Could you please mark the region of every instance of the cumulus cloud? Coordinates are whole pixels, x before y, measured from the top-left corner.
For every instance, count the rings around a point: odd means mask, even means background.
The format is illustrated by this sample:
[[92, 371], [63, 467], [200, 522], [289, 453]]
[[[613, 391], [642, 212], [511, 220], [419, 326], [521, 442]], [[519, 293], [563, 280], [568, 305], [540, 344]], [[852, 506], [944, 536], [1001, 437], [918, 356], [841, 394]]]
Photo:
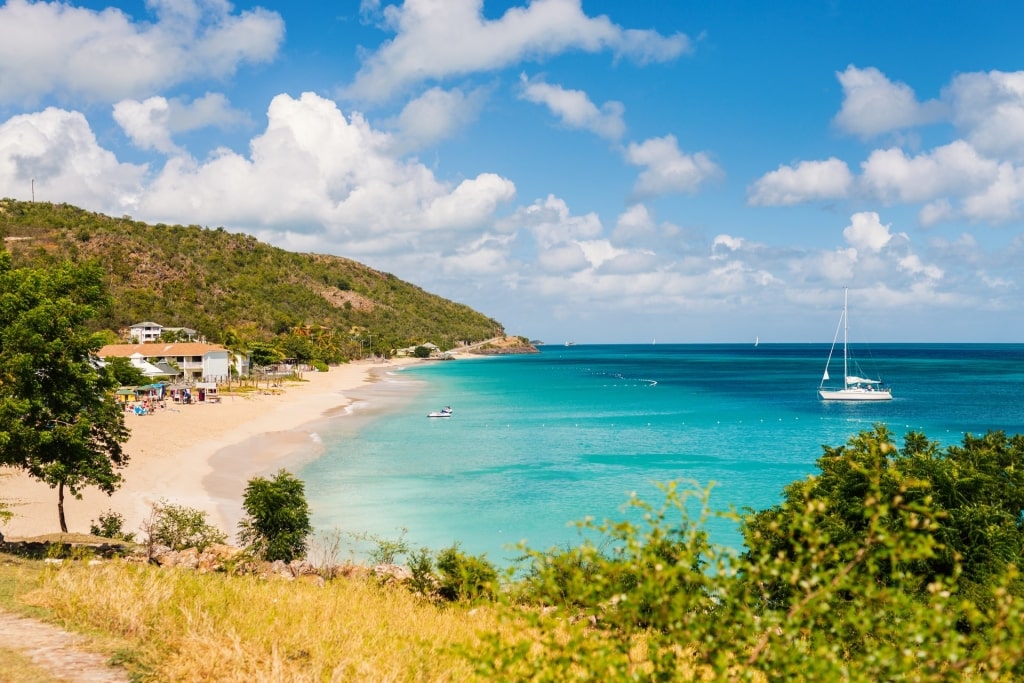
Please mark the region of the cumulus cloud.
[[545, 250], [564, 243], [585, 241], [599, 237], [602, 232], [602, 224], [596, 213], [590, 213], [580, 216], [572, 214], [566, 202], [552, 194], [542, 200], [537, 200], [527, 206], [519, 208], [511, 219], [517, 226], [525, 229], [532, 234], [539, 250]]
[[823, 161], [803, 161], [794, 166], [782, 166], [758, 179], [748, 190], [748, 200], [751, 205], [772, 206], [781, 206], [792, 205], [808, 201], [841, 199], [848, 196], [853, 185], [853, 176], [845, 162], [833, 157]]
[[404, 153], [424, 148], [450, 137], [457, 131], [476, 119], [486, 99], [486, 92], [479, 88], [467, 93], [457, 88], [449, 90], [433, 87], [408, 102], [394, 122], [395, 132], [396, 153]]
[[0, 125], [0, 187], [7, 188], [8, 195], [29, 200], [33, 195], [39, 200], [69, 202], [120, 215], [130, 208], [143, 189], [147, 168], [143, 166], [119, 162], [112, 153], [100, 147], [88, 123], [82, 114], [51, 107], [39, 113], [15, 116]]
[[172, 140], [172, 134], [213, 126], [224, 128], [246, 123], [249, 118], [243, 112], [233, 109], [225, 96], [219, 93], [208, 93], [190, 103], [176, 98], [152, 97], [143, 101], [123, 100], [114, 105], [113, 116], [134, 145], [142, 149], [152, 149], [166, 153], [182, 153]]
[[672, 60], [693, 48], [686, 35], [663, 36], [657, 32], [625, 29], [612, 23], [606, 16], [590, 17], [583, 12], [580, 0], [535, 0], [525, 7], [513, 7], [497, 20], [483, 18], [482, 0], [407, 0], [401, 5], [363, 4], [363, 11], [379, 10], [380, 25], [395, 33], [395, 37], [367, 57], [346, 94], [351, 97], [382, 100], [416, 83], [501, 68], [520, 61], [554, 55], [573, 50], [592, 52], [608, 50], [619, 56], [642, 63]]
[[620, 102], [611, 101], [605, 103], [599, 108], [593, 104], [585, 92], [577, 90], [570, 90], [538, 80], [529, 80], [524, 73], [521, 77], [521, 98], [537, 104], [543, 104], [568, 127], [576, 129], [586, 130], [610, 141], [618, 141], [625, 132], [625, 124], [623, 119], [624, 107]]
[[983, 189], [964, 198], [962, 205], [962, 212], [965, 217], [974, 221], [984, 221], [998, 223], [1005, 223], [1019, 219], [1024, 202], [1024, 169], [1014, 167], [1007, 163], [999, 164], [998, 172], [994, 181]]
[[137, 21], [114, 7], [96, 11], [59, 2], [29, 2], [25, 0], [10, 0], [0, 8], [0, 102], [33, 102], [51, 94], [61, 100], [110, 101], [148, 95], [158, 89], [200, 78], [224, 78], [233, 74], [241, 64], [267, 62], [274, 58], [284, 36], [284, 23], [279, 14], [260, 8], [233, 14], [229, 3], [212, 0], [166, 0], [146, 3], [156, 14], [157, 22]]
[[985, 187], [994, 181], [998, 175], [998, 163], [982, 157], [968, 144], [962, 141], [957, 141], [910, 158], [901, 149], [895, 148], [874, 151], [862, 165], [862, 185], [870, 196], [886, 201], [915, 202], [928, 201], [947, 193], [961, 193]]
[[875, 212], [860, 212], [852, 216], [850, 225], [843, 230], [843, 235], [847, 243], [859, 250], [878, 252], [891, 242], [892, 236], [889, 231], [890, 225], [881, 223], [879, 214]]
[[947, 119], [952, 121], [964, 136], [922, 152], [907, 152], [901, 145], [872, 150], [860, 165], [860, 176], [852, 174], [845, 161], [834, 157], [824, 161], [802, 161], [765, 174], [748, 187], [748, 202], [753, 205], [786, 206], [821, 200], [854, 199], [920, 205], [918, 223], [926, 228], [944, 222], [965, 219], [975, 222], [1001, 224], [1019, 219], [1024, 209], [1021, 162], [1024, 158], [1024, 72], [979, 72], [957, 75], [943, 91], [941, 101], [919, 102], [908, 85], [892, 82], [876, 68], [860, 69], [852, 65], [837, 75], [844, 89], [844, 103], [834, 122], [842, 129], [863, 138]]
[[944, 97], [951, 103], [953, 123], [966, 134], [967, 140], [982, 153], [997, 158], [1024, 161], [1024, 71], [1011, 72], [992, 71], [985, 73], [977, 72], [958, 75], [944, 91]]
[[537, 263], [546, 273], [566, 273], [578, 271], [589, 267], [590, 263], [580, 244], [572, 242], [552, 246], [539, 252], [537, 256]]
[[845, 71], [836, 74], [843, 89], [844, 97], [841, 109], [833, 121], [841, 130], [863, 138], [870, 138], [880, 134], [938, 121], [946, 115], [946, 108], [941, 102], [934, 100], [922, 103], [918, 101], [913, 90], [905, 84], [891, 81], [874, 66], [862, 70], [850, 64]]
[[899, 265], [901, 269], [912, 275], [919, 275], [930, 280], [937, 280], [942, 278], [943, 274], [942, 269], [936, 266], [923, 263], [919, 256], [911, 253], [899, 259]]
[[654, 220], [646, 206], [641, 203], [630, 205], [618, 218], [612, 236], [618, 241], [625, 241], [645, 238], [655, 234], [656, 228]]
[[402, 161], [388, 154], [392, 140], [354, 113], [347, 119], [333, 102], [308, 92], [297, 99], [282, 94], [274, 98], [267, 112], [267, 130], [252, 140], [248, 157], [224, 149], [203, 163], [181, 158], [171, 159], [153, 182], [142, 206], [148, 215], [175, 216], [183, 204], [208, 223], [270, 228], [298, 233], [323, 231], [323, 239], [361, 253], [405, 248], [433, 233], [432, 240], [455, 242], [459, 232], [490, 222], [497, 207], [515, 197], [512, 182], [488, 172], [453, 186], [438, 179], [417, 161]]
[[728, 257], [731, 252], [736, 252], [743, 248], [745, 242], [745, 238], [731, 236], [726, 234], [720, 234], [713, 239], [712, 246], [712, 253], [711, 258], [716, 260]]
[[634, 187], [634, 193], [642, 198], [672, 193], [687, 193], [696, 191], [704, 182], [722, 176], [722, 171], [707, 154], [701, 152], [691, 155], [680, 152], [675, 136], [668, 135], [664, 137], [648, 139], [642, 143], [631, 143], [625, 153], [626, 160], [631, 164], [644, 167]]

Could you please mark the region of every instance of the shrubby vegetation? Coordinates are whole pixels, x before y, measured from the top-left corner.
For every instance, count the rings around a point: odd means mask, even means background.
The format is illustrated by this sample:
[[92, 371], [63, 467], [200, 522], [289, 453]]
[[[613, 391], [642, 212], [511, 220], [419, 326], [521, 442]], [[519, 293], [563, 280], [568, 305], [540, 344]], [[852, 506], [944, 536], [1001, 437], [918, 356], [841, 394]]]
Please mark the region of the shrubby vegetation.
[[243, 505], [246, 515], [239, 524], [239, 539], [255, 557], [269, 561], [281, 561], [288, 562], [306, 557], [307, 539], [313, 530], [310, 520], [310, 510], [305, 498], [304, 483], [282, 468], [272, 479], [257, 477], [249, 481], [243, 497]]
[[[662, 508], [633, 500], [645, 523], [581, 524], [603, 539], [560, 551], [530, 552], [528, 579], [504, 595], [502, 613], [511, 627], [483, 635], [486, 646], [467, 653], [481, 677], [494, 680], [776, 680], [1011, 680], [1024, 675], [1024, 602], [1019, 574], [1022, 509], [1018, 474], [1024, 466], [1024, 440], [994, 432], [942, 451], [919, 434], [910, 434], [899, 452], [882, 426], [853, 437], [845, 447], [828, 448], [819, 462], [822, 475], [788, 486], [783, 505], [740, 518], [748, 550], [740, 556], [710, 547], [701, 528], [709, 512], [705, 492], [668, 486]], [[688, 497], [702, 496], [702, 516], [695, 520], [688, 515]]]
[[150, 556], [155, 546], [164, 546], [176, 551], [192, 548], [202, 551], [214, 544], [224, 544], [228, 536], [207, 521], [207, 514], [202, 511], [162, 500], [154, 505], [150, 516], [143, 524], [143, 531], [146, 536], [146, 543], [150, 550]]
[[135, 536], [134, 532], [126, 532], [124, 529], [124, 516], [114, 510], [109, 510], [99, 515], [97, 520], [92, 520], [90, 524], [90, 534], [116, 540], [123, 540], [127, 542], [132, 542]]

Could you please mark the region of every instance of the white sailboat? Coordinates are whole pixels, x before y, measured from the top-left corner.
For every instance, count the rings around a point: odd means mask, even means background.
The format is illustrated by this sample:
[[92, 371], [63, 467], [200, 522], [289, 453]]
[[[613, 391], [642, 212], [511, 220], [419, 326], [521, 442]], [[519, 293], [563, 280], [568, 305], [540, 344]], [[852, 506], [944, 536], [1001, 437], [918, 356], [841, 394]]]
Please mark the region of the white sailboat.
[[[826, 400], [855, 401], [883, 401], [892, 399], [891, 388], [887, 387], [878, 379], [871, 379], [856, 375], [851, 375], [850, 360], [848, 350], [848, 318], [847, 313], [848, 289], [844, 287], [844, 305], [840, 321], [843, 331], [843, 371], [844, 381], [841, 387], [828, 387], [824, 384], [830, 380], [828, 369], [838, 338], [839, 329], [837, 329], [818, 391], [820, 398]], [[859, 368], [854, 367], [856, 371], [862, 374]]]

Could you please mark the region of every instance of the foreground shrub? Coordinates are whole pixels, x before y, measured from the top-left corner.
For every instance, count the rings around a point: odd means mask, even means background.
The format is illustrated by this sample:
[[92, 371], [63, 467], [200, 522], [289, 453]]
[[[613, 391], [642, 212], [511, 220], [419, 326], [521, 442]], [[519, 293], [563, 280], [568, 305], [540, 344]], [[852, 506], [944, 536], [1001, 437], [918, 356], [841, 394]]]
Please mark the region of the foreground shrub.
[[497, 569], [484, 555], [466, 555], [459, 548], [457, 543], [435, 554], [426, 548], [418, 548], [407, 553], [411, 577], [407, 584], [410, 590], [434, 600], [449, 602], [474, 602], [493, 599], [498, 594], [499, 580]]
[[[594, 541], [563, 551], [537, 552], [526, 549], [526, 578], [519, 591], [500, 593], [505, 629], [482, 635], [483, 646], [465, 652], [479, 676], [491, 680], [542, 681], [583, 680], [674, 680], [918, 681], [1017, 680], [1024, 674], [1024, 602], [1010, 590], [1019, 578], [1010, 564], [992, 587], [993, 600], [982, 604], [958, 593], [957, 574], [930, 577], [926, 583], [913, 570], [940, 551], [927, 500], [909, 502], [907, 495], [887, 505], [878, 479], [864, 481], [863, 534], [841, 537], [820, 517], [821, 507], [812, 499], [789, 507], [790, 514], [773, 520], [773, 534], [800, 540], [782, 554], [758, 550], [739, 555], [710, 547], [702, 530], [710, 515], [742, 521], [737, 514], [710, 512], [707, 491], [666, 485], [664, 505], [657, 509], [635, 498], [629, 505], [642, 522], [580, 523]], [[700, 515], [694, 520], [688, 511], [700, 502]]]
[[165, 546], [177, 551], [192, 548], [202, 551], [211, 545], [225, 543], [227, 539], [226, 534], [207, 522], [207, 513], [196, 509], [161, 501], [154, 504], [149, 518], [143, 525], [143, 530], [147, 537], [146, 542], [151, 552], [157, 546]]
[[134, 539], [134, 532], [126, 532], [123, 530], [124, 522], [124, 516], [112, 510], [108, 511], [99, 515], [98, 520], [91, 520], [90, 531], [92, 535], [100, 536], [106, 538], [123, 540], [131, 543]]
[[282, 468], [272, 479], [257, 477], [250, 480], [244, 494], [243, 507], [247, 515], [239, 524], [239, 539], [257, 557], [270, 561], [280, 560], [286, 562], [305, 557], [308, 537], [313, 530], [310, 520], [310, 512], [304, 491], [304, 483]]
[[437, 556], [437, 569], [439, 573], [439, 582], [438, 593], [446, 601], [472, 601], [493, 598], [497, 590], [498, 576], [496, 569], [483, 555], [468, 555], [459, 550], [456, 544], [439, 552]]

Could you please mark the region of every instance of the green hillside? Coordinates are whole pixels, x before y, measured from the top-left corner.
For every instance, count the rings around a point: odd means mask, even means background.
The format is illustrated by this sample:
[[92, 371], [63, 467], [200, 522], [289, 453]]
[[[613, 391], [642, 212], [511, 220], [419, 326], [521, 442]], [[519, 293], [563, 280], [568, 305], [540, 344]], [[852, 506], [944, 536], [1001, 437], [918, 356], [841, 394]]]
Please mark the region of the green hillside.
[[502, 324], [464, 305], [431, 294], [396, 277], [342, 257], [290, 252], [260, 242], [251, 236], [192, 225], [149, 225], [127, 217], [115, 218], [63, 204], [36, 203], [4, 199], [0, 201], [0, 233], [17, 266], [41, 267], [64, 260], [96, 260], [106, 271], [115, 305], [97, 321], [98, 328], [118, 331], [142, 320], [195, 329], [212, 342], [223, 343], [233, 337], [259, 342], [306, 339], [329, 349], [327, 361], [355, 356], [370, 346], [379, 351], [430, 341], [444, 348], [504, 335]]

